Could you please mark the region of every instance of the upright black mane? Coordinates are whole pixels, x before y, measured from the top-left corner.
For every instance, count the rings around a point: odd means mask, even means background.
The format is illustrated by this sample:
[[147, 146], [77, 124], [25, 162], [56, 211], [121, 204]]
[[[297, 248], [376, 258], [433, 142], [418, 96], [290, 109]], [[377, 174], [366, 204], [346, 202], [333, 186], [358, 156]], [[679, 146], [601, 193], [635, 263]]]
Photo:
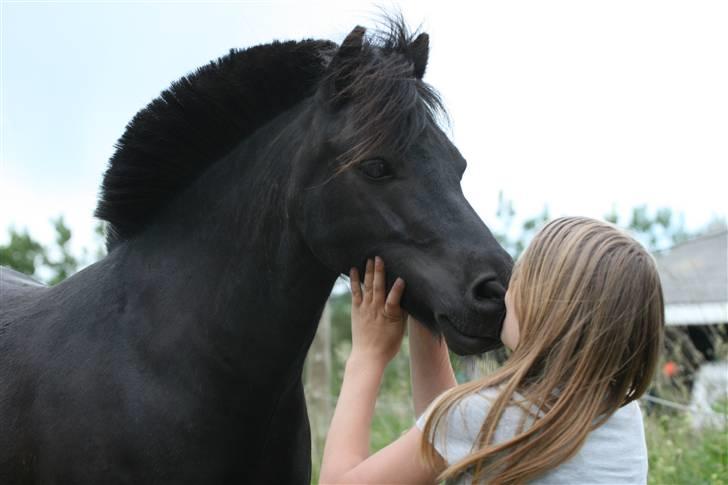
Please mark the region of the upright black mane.
[[411, 142], [438, 111], [443, 112], [437, 93], [421, 81], [427, 58], [427, 36], [423, 33], [416, 39], [409, 32], [402, 18], [386, 19], [387, 28], [366, 38], [357, 56], [335, 65], [336, 43], [324, 40], [275, 42], [242, 50], [233, 49], [226, 55], [175, 82], [132, 119], [119, 141], [104, 176], [95, 216], [107, 222], [107, 249], [140, 232], [164, 204], [193, 181], [204, 169], [222, 157], [258, 128], [312, 94], [323, 81], [330, 84], [333, 105], [350, 102], [356, 115], [347, 136], [356, 136], [357, 142], [349, 153], [342, 155], [342, 160], [355, 162], [376, 146], [400, 147]]
[[325, 64], [320, 52], [336, 47], [332, 42], [307, 40], [300, 42], [275, 42], [242, 50], [235, 50], [175, 82], [132, 119], [118, 143], [103, 179], [100, 199], [94, 215], [107, 221], [107, 245], [110, 249], [116, 242], [131, 237], [143, 228], [153, 214], [177, 192], [186, 186], [209, 165], [224, 155], [253, 131], [312, 93], [324, 72]]

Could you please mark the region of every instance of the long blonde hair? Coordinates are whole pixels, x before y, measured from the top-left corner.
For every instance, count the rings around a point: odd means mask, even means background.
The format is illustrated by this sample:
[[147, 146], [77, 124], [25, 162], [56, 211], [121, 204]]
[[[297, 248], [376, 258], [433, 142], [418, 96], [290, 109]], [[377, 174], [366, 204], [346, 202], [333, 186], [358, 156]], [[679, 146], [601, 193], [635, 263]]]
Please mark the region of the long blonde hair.
[[[480, 430], [476, 451], [443, 471], [438, 480], [455, 477], [470, 470], [475, 482], [483, 480], [501, 484], [523, 483], [556, 467], [576, 454], [590, 432], [608, 419], [617, 409], [641, 396], [647, 389], [655, 370], [662, 341], [664, 318], [662, 289], [654, 261], [649, 253], [633, 238], [610, 224], [587, 218], [557, 218], [541, 230], [515, 265], [509, 288], [519, 323], [520, 341], [503, 367], [487, 377], [455, 387], [436, 402], [425, 426], [420, 451], [430, 464], [436, 463], [436, 452], [432, 446], [435, 430], [446, 422], [447, 413], [466, 396], [495, 386], [499, 392]], [[523, 424], [511, 439], [500, 443], [492, 443], [496, 428], [505, 408], [515, 404], [528, 409], [535, 406], [539, 411], [528, 428]]]

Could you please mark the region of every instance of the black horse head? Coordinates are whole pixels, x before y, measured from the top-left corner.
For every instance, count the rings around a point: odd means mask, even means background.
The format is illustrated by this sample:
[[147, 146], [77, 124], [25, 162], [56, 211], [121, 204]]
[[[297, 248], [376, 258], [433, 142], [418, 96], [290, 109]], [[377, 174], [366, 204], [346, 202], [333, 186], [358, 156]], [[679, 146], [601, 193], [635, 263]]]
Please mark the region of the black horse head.
[[[437, 93], [422, 80], [427, 65], [429, 42], [427, 34], [413, 35], [400, 20], [390, 22], [388, 30], [369, 36], [357, 26], [338, 47], [326, 41], [275, 43], [232, 53], [179, 82], [137, 115], [124, 134], [106, 175], [97, 215], [110, 222], [109, 248], [145, 229], [157, 212], [214, 161], [225, 156], [244, 168], [244, 177], [261, 176], [252, 187], [240, 183], [251, 201], [242, 217], [248, 230], [242, 237], [275, 247], [281, 233], [288, 240], [300, 238], [330, 274], [348, 273], [349, 267], [362, 265], [365, 258], [380, 254], [387, 264], [390, 281], [399, 274], [408, 282], [402, 306], [436, 333], [442, 333], [453, 350], [461, 354], [479, 353], [498, 346], [504, 310], [503, 298], [512, 262], [464, 197], [459, 184], [467, 163], [437, 124], [444, 112]], [[256, 130], [276, 132], [256, 143], [256, 154], [234, 152], [236, 144]], [[292, 224], [280, 223], [281, 216]]]
[[436, 122], [443, 111], [438, 96], [422, 79], [428, 59], [428, 34], [413, 37], [399, 26], [385, 35], [368, 40], [362, 27], [355, 28], [347, 37], [330, 62], [316, 94], [312, 122], [305, 127], [307, 144], [301, 149], [307, 162], [297, 165], [304, 190], [297, 195], [297, 221], [313, 254], [332, 271], [345, 273], [354, 265], [361, 267], [365, 258], [380, 254], [386, 262], [390, 285], [398, 274], [408, 282], [402, 306], [434, 331], [443, 333], [451, 349], [461, 354], [481, 352], [500, 345], [499, 335], [504, 311], [503, 300], [512, 262], [464, 197], [459, 184], [467, 163]]

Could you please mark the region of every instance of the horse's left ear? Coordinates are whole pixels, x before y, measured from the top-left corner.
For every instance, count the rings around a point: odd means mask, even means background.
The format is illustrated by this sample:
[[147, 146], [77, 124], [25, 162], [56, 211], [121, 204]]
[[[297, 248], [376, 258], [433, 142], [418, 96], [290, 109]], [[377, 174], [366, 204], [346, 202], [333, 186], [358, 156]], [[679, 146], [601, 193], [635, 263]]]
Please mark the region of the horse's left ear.
[[423, 78], [427, 65], [429, 52], [429, 35], [426, 33], [420, 33], [410, 45], [410, 50], [414, 66], [414, 74], [416, 78], [421, 79]]
[[364, 42], [365, 28], [357, 25], [347, 36], [344, 40], [331, 61], [328, 68], [329, 76], [328, 96], [337, 107], [347, 101], [347, 91], [352, 81], [352, 74], [358, 66], [361, 61], [361, 54]]
[[356, 26], [347, 36], [342, 43], [332, 61], [332, 65], [336, 65], [345, 62], [349, 62], [353, 59], [358, 57], [361, 51], [363, 45], [363, 41], [366, 30], [363, 26]]

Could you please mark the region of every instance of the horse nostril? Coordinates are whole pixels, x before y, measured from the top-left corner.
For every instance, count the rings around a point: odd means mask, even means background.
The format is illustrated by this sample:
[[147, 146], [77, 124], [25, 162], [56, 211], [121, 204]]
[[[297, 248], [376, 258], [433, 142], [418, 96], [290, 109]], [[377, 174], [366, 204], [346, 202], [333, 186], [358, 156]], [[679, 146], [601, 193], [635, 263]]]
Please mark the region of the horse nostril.
[[505, 287], [492, 276], [486, 276], [479, 278], [473, 286], [473, 295], [476, 301], [494, 300], [495, 299], [500, 300], [504, 298], [505, 294]]

